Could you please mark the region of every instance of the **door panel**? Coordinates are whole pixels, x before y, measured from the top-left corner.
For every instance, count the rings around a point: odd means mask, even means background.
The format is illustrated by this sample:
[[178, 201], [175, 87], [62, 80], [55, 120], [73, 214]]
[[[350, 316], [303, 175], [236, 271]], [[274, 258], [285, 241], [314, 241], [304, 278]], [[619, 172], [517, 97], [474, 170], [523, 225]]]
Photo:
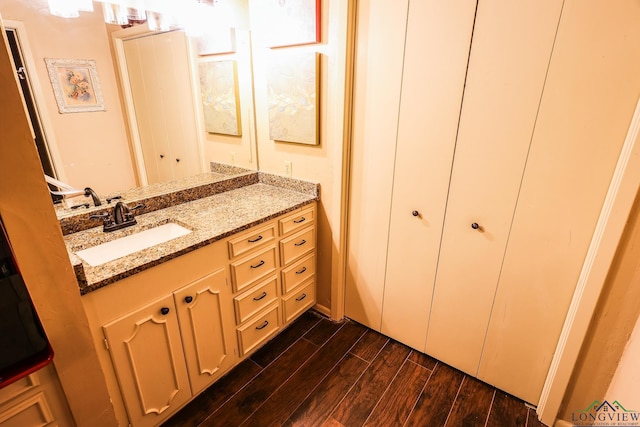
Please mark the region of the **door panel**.
[[358, 3], [358, 23], [353, 118], [351, 187], [350, 192], [348, 256], [345, 297], [345, 315], [376, 330], [380, 330], [389, 220], [393, 177], [393, 160], [395, 150], [407, 13], [408, 0], [363, 0]]
[[394, 178], [386, 275], [382, 316], [382, 332], [416, 349], [424, 349], [448, 189], [476, 7], [476, 1], [464, 0], [449, 1], [431, 0], [411, 3], [409, 10]]
[[205, 388], [229, 369], [236, 362], [234, 321], [233, 310], [229, 303], [230, 299], [225, 269], [222, 269], [175, 292], [174, 297], [181, 333], [192, 393], [195, 395]]
[[[537, 404], [602, 206], [640, 91], [640, 3], [630, 0], [610, 2], [604, 0], [582, 1], [571, 0], [565, 3], [529, 158], [503, 268], [478, 376], [533, 404]], [[578, 389], [584, 389], [593, 378], [586, 374], [574, 385]]]
[[[518, 194], [544, 84], [562, 4], [562, 0], [522, 1], [501, 0], [479, 3], [476, 20], [453, 169], [431, 315], [425, 352], [474, 376], [477, 372]], [[474, 223], [479, 225], [477, 229], [471, 228]]]
[[142, 308], [105, 325], [103, 329], [108, 342], [116, 374], [131, 423], [137, 426], [155, 426], [173, 411], [167, 409], [178, 407], [191, 397], [177, 319], [171, 294]]

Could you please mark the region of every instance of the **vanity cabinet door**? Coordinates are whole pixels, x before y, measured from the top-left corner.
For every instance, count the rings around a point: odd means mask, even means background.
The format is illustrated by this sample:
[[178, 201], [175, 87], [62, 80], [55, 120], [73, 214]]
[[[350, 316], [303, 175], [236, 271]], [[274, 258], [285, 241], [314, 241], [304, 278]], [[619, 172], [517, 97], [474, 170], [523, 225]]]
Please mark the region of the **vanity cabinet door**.
[[165, 419], [176, 409], [190, 399], [191, 395], [180, 335], [178, 320], [172, 296], [168, 295], [131, 313], [104, 325], [103, 331], [107, 341], [118, 383], [120, 387], [131, 425], [138, 427], [155, 426]]
[[192, 394], [197, 394], [233, 366], [237, 360], [237, 353], [235, 345], [235, 327], [228, 282], [225, 269], [221, 269], [175, 292], [174, 298], [180, 326], [185, 358], [187, 365]]

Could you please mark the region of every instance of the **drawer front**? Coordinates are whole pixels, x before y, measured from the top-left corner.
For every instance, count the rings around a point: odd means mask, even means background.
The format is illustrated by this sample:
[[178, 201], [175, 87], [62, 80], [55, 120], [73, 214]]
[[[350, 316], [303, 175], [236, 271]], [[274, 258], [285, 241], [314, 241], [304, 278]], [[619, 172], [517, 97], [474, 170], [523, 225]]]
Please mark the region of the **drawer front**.
[[276, 267], [276, 252], [275, 247], [271, 247], [257, 254], [239, 260], [231, 264], [231, 269], [233, 289], [234, 293], [247, 288], [256, 281], [265, 277], [275, 271]]
[[282, 290], [283, 294], [287, 294], [300, 284], [315, 275], [316, 269], [316, 265], [315, 254], [310, 254], [292, 265], [282, 270]]
[[277, 278], [273, 277], [243, 293], [234, 298], [236, 322], [238, 325], [246, 321], [252, 316], [273, 302], [277, 300]]
[[268, 308], [267, 311], [261, 314], [253, 321], [239, 328], [238, 333], [239, 347], [241, 355], [245, 355], [261, 344], [280, 329], [280, 316], [278, 303], [275, 303], [272, 307]]
[[268, 243], [274, 241], [275, 237], [275, 223], [268, 226], [256, 230], [252, 229], [248, 232], [244, 233], [239, 236], [228, 241], [229, 253], [229, 258], [234, 258], [264, 246]]
[[315, 304], [315, 279], [311, 279], [294, 292], [284, 298], [283, 297], [284, 317], [284, 322], [288, 323], [299, 314], [310, 307]]
[[315, 247], [315, 229], [312, 227], [299, 232], [291, 236], [280, 241], [281, 259], [281, 265], [284, 266], [294, 261], [313, 250]]
[[280, 235], [283, 236], [291, 232], [301, 229], [314, 223], [315, 221], [315, 210], [314, 206], [307, 208], [303, 209], [302, 212], [295, 213], [279, 220], [279, 227]]

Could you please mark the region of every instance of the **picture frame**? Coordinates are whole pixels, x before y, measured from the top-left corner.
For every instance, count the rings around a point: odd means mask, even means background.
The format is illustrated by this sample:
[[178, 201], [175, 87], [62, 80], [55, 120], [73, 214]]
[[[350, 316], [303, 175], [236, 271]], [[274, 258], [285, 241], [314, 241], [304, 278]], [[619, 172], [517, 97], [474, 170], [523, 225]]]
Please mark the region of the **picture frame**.
[[289, 142], [310, 145], [320, 145], [320, 107], [321, 53], [312, 51], [302, 52], [292, 52], [280, 51], [271, 55], [267, 71], [268, 115], [269, 119], [269, 138], [278, 142]]
[[221, 54], [236, 53], [236, 45], [235, 28], [227, 27], [213, 27], [208, 29], [207, 29], [205, 33], [196, 38], [196, 44], [197, 52], [199, 56], [217, 55]]
[[61, 59], [45, 58], [46, 65], [60, 114], [67, 113], [106, 111], [95, 60]]
[[221, 134], [235, 136], [241, 136], [242, 132], [237, 65], [236, 60], [219, 60], [215, 61], [200, 61], [198, 67], [201, 97], [205, 129], [207, 133]]
[[262, 16], [268, 17], [268, 27], [263, 27], [265, 46], [273, 48], [319, 43], [321, 39], [321, 0], [259, 0]]

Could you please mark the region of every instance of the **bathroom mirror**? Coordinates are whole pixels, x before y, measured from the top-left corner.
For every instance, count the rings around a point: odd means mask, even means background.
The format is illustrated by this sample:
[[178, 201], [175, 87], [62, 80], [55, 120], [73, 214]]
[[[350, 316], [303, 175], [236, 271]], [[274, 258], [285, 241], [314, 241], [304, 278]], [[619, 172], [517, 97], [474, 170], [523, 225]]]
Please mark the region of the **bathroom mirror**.
[[[227, 51], [198, 50], [198, 40], [180, 31], [171, 32], [184, 48], [180, 55], [170, 52], [161, 64], [132, 55], [137, 62], [135, 71], [130, 71], [125, 57], [126, 51], [135, 51], [126, 46], [165, 35], [149, 31], [146, 23], [126, 29], [104, 23], [100, 2], [94, 2], [94, 12], [82, 12], [78, 18], [61, 18], [50, 15], [46, 0], [3, 0], [0, 11], [5, 27], [16, 30], [25, 68], [24, 73], [30, 80], [36, 108], [58, 179], [80, 188], [91, 187], [99, 194], [108, 194], [133, 187], [206, 171], [211, 161], [251, 169], [258, 169], [253, 122], [253, 85], [247, 0], [222, 0], [214, 6], [233, 15], [222, 18], [227, 22], [232, 48]], [[55, 83], [51, 77], [45, 59], [88, 60], [96, 62], [97, 80], [91, 83], [103, 93], [105, 111], [62, 112], [54, 96]], [[205, 127], [199, 80], [200, 70], [222, 62], [233, 64], [239, 131], [234, 134], [209, 132]], [[153, 80], [144, 76], [141, 80], [148, 92], [159, 96], [156, 101], [134, 103], [128, 78], [131, 73], [144, 73], [160, 71], [174, 83], [152, 86]], [[149, 129], [169, 135], [164, 147], [148, 150], [154, 155], [145, 155], [140, 136]], [[181, 174], [159, 173], [160, 167], [148, 159], [157, 156], [157, 163], [166, 158], [177, 164]], [[152, 118], [144, 123], [147, 128], [141, 132], [137, 122], [139, 117]], [[156, 43], [156, 53], [163, 52], [164, 41]], [[188, 145], [191, 151], [189, 155], [183, 148]], [[178, 101], [168, 95], [179, 96]], [[153, 117], [162, 111], [162, 117]]]

